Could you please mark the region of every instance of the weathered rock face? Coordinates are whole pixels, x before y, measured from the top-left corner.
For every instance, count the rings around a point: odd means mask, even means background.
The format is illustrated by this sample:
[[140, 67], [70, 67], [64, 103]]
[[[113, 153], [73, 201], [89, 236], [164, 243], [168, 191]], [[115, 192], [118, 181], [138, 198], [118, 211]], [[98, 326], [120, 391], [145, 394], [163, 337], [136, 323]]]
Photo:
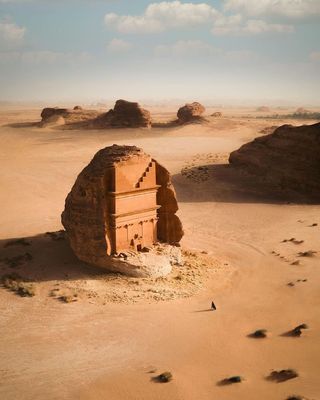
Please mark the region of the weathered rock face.
[[194, 103], [189, 103], [179, 109], [177, 113], [178, 120], [182, 123], [190, 122], [191, 121], [199, 118], [204, 113], [205, 109], [205, 107], [201, 105], [201, 104], [197, 102], [192, 102]]
[[229, 163], [236, 167], [258, 176], [266, 182], [284, 190], [293, 191], [310, 198], [320, 199], [320, 123], [312, 125], [305, 125], [296, 127], [289, 125], [284, 125], [276, 129], [275, 132], [269, 135], [257, 138], [251, 142], [244, 145], [239, 149], [230, 154]]
[[[176, 246], [183, 236], [182, 224], [176, 214], [178, 207], [175, 191], [171, 182], [171, 177], [168, 171], [140, 149], [134, 146], [121, 146], [113, 145], [99, 151], [79, 175], [65, 202], [65, 209], [62, 215], [62, 223], [66, 230], [72, 248], [79, 259], [93, 265], [135, 276], [157, 276], [164, 275], [170, 272], [168, 257], [176, 263], [178, 258]], [[138, 251], [134, 248], [136, 239], [142, 243], [150, 239], [150, 235], [161, 242], [167, 244], [164, 252], [167, 256], [167, 262], [157, 256], [158, 252], [148, 248]], [[117, 243], [123, 229], [125, 238], [131, 235], [130, 247], [123, 250], [115, 251], [120, 246], [124, 246], [123, 238]], [[128, 187], [128, 183], [131, 178], [139, 183]], [[141, 168], [144, 172], [139, 179]], [[139, 229], [134, 236], [134, 229]], [[150, 225], [151, 221], [156, 225]]]
[[117, 100], [114, 109], [109, 110], [108, 112], [100, 116], [100, 117], [96, 122], [102, 126], [109, 127], [129, 127], [133, 128], [142, 127], [151, 127], [151, 117], [150, 112], [142, 108], [139, 104], [135, 102], [131, 102], [123, 100]]

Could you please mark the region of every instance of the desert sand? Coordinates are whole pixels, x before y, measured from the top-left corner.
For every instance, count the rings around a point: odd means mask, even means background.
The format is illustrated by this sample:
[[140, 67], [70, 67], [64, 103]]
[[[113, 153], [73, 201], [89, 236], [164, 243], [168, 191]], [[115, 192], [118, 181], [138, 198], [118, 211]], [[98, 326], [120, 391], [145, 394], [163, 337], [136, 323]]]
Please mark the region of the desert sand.
[[[230, 153], [259, 135], [261, 130], [274, 125], [312, 123], [317, 121], [257, 119], [256, 108], [212, 110], [207, 106], [207, 116], [216, 111], [223, 111], [222, 118], [209, 117], [207, 122], [167, 128], [72, 131], [55, 128], [40, 129], [31, 123], [39, 120], [40, 109], [0, 109], [0, 227], [1, 275], [14, 271], [35, 284], [35, 297], [21, 297], [4, 288], [0, 288], [0, 371], [1, 377], [0, 398], [7, 400], [103, 400], [165, 400], [231, 400], [284, 399], [294, 394], [313, 399], [320, 399], [319, 361], [320, 351], [319, 237], [320, 223], [320, 206], [284, 202], [260, 191], [246, 189], [238, 178], [227, 175], [224, 168]], [[65, 199], [78, 174], [98, 150], [114, 143], [140, 146], [168, 168], [172, 175], [180, 207], [179, 213], [185, 232], [182, 244], [189, 267], [182, 271], [177, 270], [166, 280], [131, 279], [106, 273], [77, 261], [62, 234], [45, 234], [62, 230], [60, 219]], [[272, 370], [294, 368], [300, 374], [297, 378], [280, 383], [266, 379]], [[174, 110], [151, 109], [152, 117], [164, 123], [174, 117]], [[304, 322], [309, 326], [300, 337], [291, 337], [283, 334]], [[154, 382], [152, 378], [165, 371], [172, 372], [173, 381], [163, 384]], [[224, 386], [219, 385], [220, 380], [235, 375], [243, 376], [243, 383]], [[267, 329], [266, 339], [254, 339], [247, 336], [258, 329]], [[8, 259], [29, 253], [17, 266], [9, 266]], [[7, 247], [8, 239], [25, 238], [29, 245], [18, 244]], [[69, 304], [60, 300], [56, 292], [76, 297]], [[299, 257], [298, 252], [315, 251], [312, 257]], [[216, 311], [210, 309], [211, 301], [215, 301]]]

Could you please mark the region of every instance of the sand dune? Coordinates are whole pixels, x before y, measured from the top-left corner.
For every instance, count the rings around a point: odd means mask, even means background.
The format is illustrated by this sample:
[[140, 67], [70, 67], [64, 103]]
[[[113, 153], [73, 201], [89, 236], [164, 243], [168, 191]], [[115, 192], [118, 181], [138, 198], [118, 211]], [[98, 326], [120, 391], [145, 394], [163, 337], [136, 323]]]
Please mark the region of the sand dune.
[[[17, 272], [36, 286], [35, 297], [20, 297], [3, 287], [0, 291], [1, 359], [0, 364], [1, 376], [0, 397], [7, 400], [51, 399], [116, 400], [122, 399], [227, 400], [285, 399], [292, 394], [302, 395], [309, 399], [320, 399], [319, 370], [320, 343], [319, 246], [320, 206], [285, 202], [261, 191], [253, 190], [249, 183], [242, 185], [241, 177], [229, 176], [225, 169], [228, 154], [259, 135], [259, 130], [274, 124], [268, 120], [231, 116], [232, 110], [223, 111], [223, 118], [209, 118], [208, 122], [164, 129], [99, 131], [64, 131], [27, 125], [17, 128], [11, 124], [37, 122], [39, 110], [0, 113], [0, 136], [1, 274]], [[181, 245], [190, 252], [186, 257], [201, 259], [204, 267], [193, 265], [184, 277], [186, 287], [172, 276], [169, 283], [143, 280], [138, 285], [118, 276], [106, 275], [77, 261], [64, 240], [44, 233], [61, 229], [60, 218], [65, 198], [78, 174], [97, 150], [113, 143], [136, 145], [150, 153], [173, 173], [185, 235]], [[294, 368], [300, 376], [278, 384], [267, 379], [271, 371]], [[64, 303], [53, 291], [57, 288], [68, 295], [75, 292], [79, 295], [76, 302]], [[299, 338], [282, 335], [303, 322], [309, 326]], [[154, 382], [151, 378], [165, 371], [173, 373], [173, 381], [163, 384]], [[220, 381], [235, 374], [244, 378], [243, 382], [224, 386], [219, 385]], [[30, 253], [33, 259], [23, 259], [20, 265], [11, 267], [8, 258]], [[269, 335], [261, 341], [247, 336], [258, 329], [266, 329]], [[25, 237], [30, 245], [17, 244], [5, 247], [9, 239]], [[174, 114], [174, 110], [163, 115], [159, 110], [154, 112], [158, 120], [169, 121]], [[316, 251], [313, 257], [300, 257], [299, 252]], [[130, 301], [133, 293], [142, 295], [136, 302]], [[215, 302], [218, 310], [210, 311], [211, 300]], [[163, 293], [147, 292], [155, 287]]]

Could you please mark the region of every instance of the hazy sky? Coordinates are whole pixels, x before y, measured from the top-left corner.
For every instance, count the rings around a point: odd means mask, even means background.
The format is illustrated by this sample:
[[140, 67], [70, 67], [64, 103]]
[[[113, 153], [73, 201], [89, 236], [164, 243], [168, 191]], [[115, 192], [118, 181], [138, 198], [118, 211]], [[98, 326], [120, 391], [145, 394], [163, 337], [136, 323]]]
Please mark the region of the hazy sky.
[[291, 102], [303, 105], [320, 103], [320, 0], [226, 0], [160, 1], [138, 0], [0, 0], [0, 100], [93, 101], [122, 98], [139, 100], [148, 99], [176, 99], [226, 101]]

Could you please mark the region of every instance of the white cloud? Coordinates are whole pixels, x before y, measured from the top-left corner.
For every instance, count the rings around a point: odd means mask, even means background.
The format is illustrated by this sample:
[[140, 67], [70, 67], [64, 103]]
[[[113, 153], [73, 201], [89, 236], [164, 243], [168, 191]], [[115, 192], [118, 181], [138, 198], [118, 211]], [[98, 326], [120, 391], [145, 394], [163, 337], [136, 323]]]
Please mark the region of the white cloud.
[[250, 16], [277, 15], [289, 18], [300, 18], [318, 15], [320, 15], [320, 0], [225, 0], [224, 9], [227, 11], [234, 11], [243, 13]]
[[45, 51], [6, 51], [0, 52], [0, 63], [4, 64], [13, 62], [31, 65], [45, 64], [66, 63], [74, 63], [85, 62], [90, 61], [91, 57], [88, 53], [84, 52], [80, 53], [69, 53], [49, 51], [43, 50]]
[[153, 33], [162, 32], [167, 29], [197, 26], [211, 23], [220, 14], [211, 6], [204, 3], [197, 4], [191, 3], [182, 3], [179, 1], [162, 1], [164, 2], [150, 4], [142, 15], [133, 16], [129, 15], [120, 15], [113, 13], [105, 14], [105, 22], [107, 26], [123, 33]]
[[202, 41], [198, 40], [181, 40], [172, 44], [164, 45], [160, 45], [156, 46], [154, 52], [156, 56], [178, 56], [176, 57], [193, 56], [210, 55], [219, 53], [221, 51], [211, 45]]
[[124, 40], [120, 39], [114, 38], [107, 44], [107, 50], [110, 52], [117, 53], [121, 53], [126, 52], [131, 49], [132, 45], [128, 42]]
[[279, 24], [269, 23], [263, 20], [251, 19], [244, 21], [241, 15], [237, 13], [237, 15], [218, 18], [212, 29], [212, 33], [215, 35], [254, 35], [273, 32], [276, 33], [291, 33], [294, 31], [294, 27], [291, 25], [283, 24]]
[[311, 52], [309, 56], [310, 60], [316, 62], [320, 62], [320, 51], [313, 51], [315, 52]]
[[26, 30], [24, 27], [21, 27], [9, 20], [5, 19], [6, 20], [0, 20], [0, 44], [9, 45], [15, 45], [21, 43], [24, 37]]

